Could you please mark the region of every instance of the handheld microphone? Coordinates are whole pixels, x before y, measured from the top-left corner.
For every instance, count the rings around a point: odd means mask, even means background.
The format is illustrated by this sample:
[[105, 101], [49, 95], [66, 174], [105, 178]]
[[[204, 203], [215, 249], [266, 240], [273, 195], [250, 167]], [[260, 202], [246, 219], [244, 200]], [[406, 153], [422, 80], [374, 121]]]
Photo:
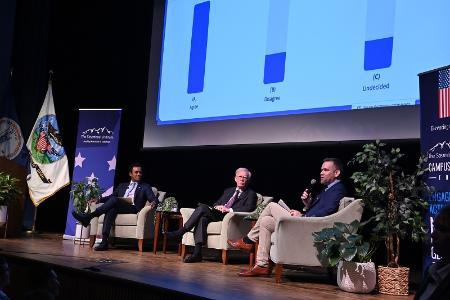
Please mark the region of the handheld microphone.
[[302, 199], [305, 206], [303, 207], [303, 211], [306, 212], [309, 207], [310, 203], [311, 202], [307, 199], [312, 199], [312, 193], [313, 189], [317, 182], [317, 180], [315, 179], [311, 179], [310, 184], [307, 188], [308, 198], [304, 199]]
[[315, 179], [311, 179], [310, 184], [307, 189], [308, 189], [309, 193], [311, 193], [313, 189], [317, 182], [317, 180]]

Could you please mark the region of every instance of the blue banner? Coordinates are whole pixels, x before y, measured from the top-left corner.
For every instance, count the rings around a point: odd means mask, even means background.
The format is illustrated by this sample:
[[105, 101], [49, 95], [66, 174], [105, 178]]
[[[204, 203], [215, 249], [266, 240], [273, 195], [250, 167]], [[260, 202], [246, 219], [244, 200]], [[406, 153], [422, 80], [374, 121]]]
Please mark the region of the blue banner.
[[[73, 182], [79, 182], [94, 177], [98, 178], [99, 185], [102, 190], [102, 196], [107, 196], [111, 194], [113, 190], [120, 127], [121, 109], [80, 109], [74, 165], [72, 178]], [[72, 199], [70, 199], [67, 216], [65, 233], [64, 237], [73, 237], [75, 234], [76, 222], [71, 214], [73, 208]]]
[[0, 156], [13, 161], [26, 168], [28, 160], [28, 155], [25, 147], [24, 146], [24, 140], [17, 116], [13, 98], [10, 81], [6, 86], [4, 95], [0, 95]]
[[426, 156], [429, 172], [426, 176], [426, 181], [429, 186], [433, 186], [434, 190], [429, 199], [429, 211], [426, 217], [426, 221], [430, 228], [429, 233], [425, 242], [424, 263], [424, 270], [433, 262], [439, 259], [439, 256], [435, 253], [431, 244], [431, 237], [430, 235], [433, 231], [433, 220], [442, 207], [450, 204], [450, 116], [448, 113], [448, 80], [450, 65], [436, 70], [420, 74], [420, 95], [421, 117], [421, 146], [422, 154]]

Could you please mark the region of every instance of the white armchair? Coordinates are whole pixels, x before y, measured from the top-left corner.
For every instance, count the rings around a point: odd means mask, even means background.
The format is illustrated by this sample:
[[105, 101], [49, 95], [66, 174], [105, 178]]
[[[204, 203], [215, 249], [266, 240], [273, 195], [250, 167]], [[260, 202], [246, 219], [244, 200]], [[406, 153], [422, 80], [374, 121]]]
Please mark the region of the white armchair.
[[332, 227], [335, 222], [350, 223], [355, 220], [360, 220], [363, 212], [362, 199], [355, 200], [352, 198], [344, 197], [341, 201], [338, 211], [331, 215], [323, 217], [283, 217], [279, 219], [275, 225], [275, 230], [271, 237], [270, 259], [275, 263], [275, 278], [277, 283], [281, 281], [281, 277], [284, 265], [319, 266], [323, 266], [318, 258], [318, 252], [314, 245], [312, 233], [319, 231], [325, 228]]
[[[154, 232], [154, 215], [155, 209], [150, 209], [150, 204], [148, 201], [138, 214], [118, 214], [116, 218], [115, 223], [111, 231], [111, 236], [117, 238], [133, 238], [138, 240], [138, 248], [141, 253], [143, 250], [143, 243], [144, 239], [149, 239], [153, 238]], [[90, 246], [92, 247], [96, 241], [100, 241], [102, 237], [102, 231], [104, 216], [103, 214], [99, 217], [93, 218], [90, 223]], [[152, 187], [153, 192], [158, 198], [161, 203], [164, 199], [166, 192], [157, 190], [156, 188]], [[96, 210], [94, 209], [103, 203], [95, 204], [90, 210]]]
[[[239, 239], [246, 235], [251, 230], [251, 222], [244, 219], [245, 216], [249, 215], [254, 212], [231, 212], [226, 214], [222, 221], [209, 223], [207, 229], [207, 245], [204, 247], [222, 250], [222, 264], [228, 264], [228, 250], [233, 249], [227, 244], [227, 240], [230, 239], [234, 240]], [[182, 258], [186, 257], [186, 246], [195, 246], [193, 230], [184, 234], [182, 240]], [[194, 210], [193, 208], [181, 208], [180, 212], [183, 218], [183, 224], [187, 221], [192, 214]], [[257, 204], [272, 202], [273, 197], [263, 196], [257, 193]]]

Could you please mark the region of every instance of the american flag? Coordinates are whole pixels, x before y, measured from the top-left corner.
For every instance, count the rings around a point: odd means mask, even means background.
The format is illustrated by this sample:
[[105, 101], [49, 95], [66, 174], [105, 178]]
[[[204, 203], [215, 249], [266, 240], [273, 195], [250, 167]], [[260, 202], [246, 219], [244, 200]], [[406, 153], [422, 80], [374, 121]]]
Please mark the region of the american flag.
[[439, 73], [438, 85], [439, 87], [439, 94], [438, 98], [439, 106], [439, 118], [445, 118], [450, 116], [450, 96], [449, 79], [450, 69], [446, 69], [444, 70], [440, 70]]
[[39, 137], [39, 138], [36, 145], [37, 150], [43, 153], [44, 152], [46, 151], [48, 146], [49, 146], [46, 136], [45, 132], [41, 131]]

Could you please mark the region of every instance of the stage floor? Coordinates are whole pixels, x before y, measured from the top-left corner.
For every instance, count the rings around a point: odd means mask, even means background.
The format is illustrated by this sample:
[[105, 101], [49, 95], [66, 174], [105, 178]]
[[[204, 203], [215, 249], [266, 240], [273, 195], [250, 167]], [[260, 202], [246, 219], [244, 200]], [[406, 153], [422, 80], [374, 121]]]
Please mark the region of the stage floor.
[[158, 251], [156, 255], [148, 249], [141, 253], [137, 251], [137, 242], [126, 245], [117, 245], [114, 249], [104, 252], [97, 252], [92, 250], [86, 245], [77, 245], [69, 240], [63, 240], [61, 235], [49, 234], [42, 234], [16, 239], [0, 239], [0, 254], [5, 256], [9, 260], [35, 261], [44, 262], [52, 265], [57, 269], [69, 269], [82, 275], [97, 276], [111, 280], [122, 280], [150, 287], [178, 292], [182, 295], [215, 299], [331, 299], [335, 300], [344, 299], [412, 299], [414, 295], [397, 297], [377, 294], [363, 295], [344, 292], [331, 282], [323, 271], [314, 269], [286, 270], [281, 284], [276, 284], [273, 277], [267, 278], [242, 278], [237, 276], [238, 271], [248, 268], [246, 255], [237, 251], [231, 251], [229, 265], [223, 265], [219, 260], [221, 252], [208, 250], [205, 254], [205, 262], [193, 264], [184, 264], [174, 250], [166, 254]]

